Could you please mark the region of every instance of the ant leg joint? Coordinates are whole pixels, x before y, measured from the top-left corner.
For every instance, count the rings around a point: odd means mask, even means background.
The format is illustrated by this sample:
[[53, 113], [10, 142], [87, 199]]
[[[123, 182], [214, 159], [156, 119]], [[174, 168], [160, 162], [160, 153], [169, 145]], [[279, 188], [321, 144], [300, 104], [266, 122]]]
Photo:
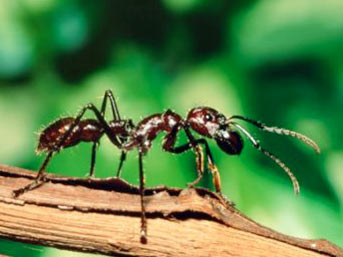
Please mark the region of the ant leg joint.
[[109, 96], [113, 96], [113, 93], [111, 89], [107, 89], [105, 92], [105, 95]]
[[93, 103], [88, 103], [85, 107], [85, 109], [91, 109], [95, 107]]

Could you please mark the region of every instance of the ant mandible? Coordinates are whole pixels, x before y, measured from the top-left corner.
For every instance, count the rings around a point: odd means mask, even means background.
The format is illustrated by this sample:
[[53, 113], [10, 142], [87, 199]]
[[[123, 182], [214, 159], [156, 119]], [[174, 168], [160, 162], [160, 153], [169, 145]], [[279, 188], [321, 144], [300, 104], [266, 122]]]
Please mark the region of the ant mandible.
[[[275, 161], [289, 176], [293, 184], [294, 192], [299, 193], [299, 183], [288, 167], [278, 157], [261, 147], [258, 141], [242, 126], [234, 120], [242, 120], [256, 126], [263, 131], [295, 137], [312, 147], [316, 152], [321, 153], [316, 143], [309, 138], [299, 133], [281, 128], [267, 126], [260, 122], [236, 115], [227, 118], [222, 114], [210, 107], [198, 107], [190, 110], [185, 121], [181, 116], [170, 110], [146, 117], [135, 126], [130, 119], [121, 119], [115, 99], [111, 90], [106, 90], [100, 111], [91, 103], [83, 107], [76, 117], [61, 118], [44, 129], [40, 135], [37, 152], [46, 152], [47, 155], [33, 182], [13, 192], [15, 197], [40, 186], [46, 181], [44, 173], [54, 153], [58, 153], [61, 149], [76, 145], [81, 142], [93, 142], [90, 170], [90, 177], [94, 176], [94, 171], [96, 156], [96, 151], [100, 138], [105, 134], [113, 144], [121, 150], [121, 155], [117, 174], [119, 178], [127, 152], [136, 148], [139, 154], [139, 172], [140, 184], [139, 188], [141, 208], [141, 234], [140, 239], [142, 243], [147, 243], [147, 226], [145, 212], [144, 196], [145, 184], [143, 169], [143, 157], [149, 150], [153, 141], [159, 132], [165, 132], [166, 134], [163, 140], [162, 147], [165, 151], [178, 154], [193, 149], [196, 155], [196, 167], [198, 175], [194, 181], [188, 184], [189, 188], [195, 185], [201, 180], [204, 171], [203, 144], [208, 162], [208, 168], [213, 176], [213, 182], [217, 193], [221, 194], [220, 176], [207, 142], [205, 138], [196, 139], [191, 133], [191, 129], [204, 137], [214, 139], [221, 150], [230, 155], [239, 155], [243, 148], [243, 140], [239, 132], [245, 135], [255, 148]], [[175, 146], [177, 135], [183, 129], [188, 139], [186, 144]], [[105, 119], [105, 112], [108, 98], [111, 105], [113, 120], [108, 122]], [[95, 115], [97, 119], [81, 119], [87, 110], [91, 110]]]

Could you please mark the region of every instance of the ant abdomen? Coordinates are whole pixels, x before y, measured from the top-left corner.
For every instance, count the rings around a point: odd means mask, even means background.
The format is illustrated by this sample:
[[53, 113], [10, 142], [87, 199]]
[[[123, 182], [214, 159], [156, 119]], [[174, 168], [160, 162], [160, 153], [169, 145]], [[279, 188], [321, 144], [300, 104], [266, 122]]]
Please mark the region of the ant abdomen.
[[78, 126], [80, 131], [80, 141], [87, 142], [97, 142], [103, 134], [103, 129], [99, 122], [97, 120], [93, 119], [87, 119], [81, 121]]
[[99, 122], [93, 119], [88, 119], [80, 121], [73, 129], [70, 134], [63, 143], [60, 147], [58, 144], [62, 139], [63, 137], [75, 120], [76, 119], [71, 117], [67, 117], [58, 120], [50, 125], [41, 132], [39, 139], [39, 143], [37, 148], [37, 152], [48, 151], [55, 151], [60, 149], [58, 148], [65, 148], [70, 147], [76, 145], [82, 141], [85, 142], [96, 142], [103, 134], [103, 130], [100, 125]]

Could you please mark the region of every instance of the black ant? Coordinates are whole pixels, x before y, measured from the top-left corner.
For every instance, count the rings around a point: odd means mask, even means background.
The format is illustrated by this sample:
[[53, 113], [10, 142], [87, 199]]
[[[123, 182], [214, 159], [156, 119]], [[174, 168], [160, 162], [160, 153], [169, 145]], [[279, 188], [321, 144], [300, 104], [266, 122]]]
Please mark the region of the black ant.
[[[243, 148], [243, 140], [239, 132], [245, 135], [255, 148], [275, 161], [289, 176], [293, 184], [294, 192], [299, 194], [299, 184], [292, 172], [282, 161], [273, 154], [261, 147], [259, 143], [245, 128], [234, 121], [242, 120], [252, 124], [264, 131], [295, 137], [301, 140], [313, 148], [316, 152], [321, 153], [316, 143], [309, 138], [299, 133], [281, 128], [267, 126], [260, 122], [236, 115], [227, 118], [222, 114], [210, 107], [198, 107], [190, 110], [185, 121], [181, 116], [170, 110], [147, 117], [135, 126], [130, 119], [121, 119], [112, 91], [106, 90], [100, 111], [91, 103], [82, 108], [76, 117], [61, 118], [47, 127], [40, 135], [37, 152], [46, 152], [47, 156], [38, 172], [36, 179], [31, 183], [13, 192], [16, 197], [45, 183], [44, 172], [54, 153], [58, 153], [61, 149], [76, 145], [81, 142], [93, 142], [90, 170], [90, 177], [94, 176], [94, 170], [96, 155], [96, 151], [100, 138], [105, 134], [113, 144], [121, 150], [121, 155], [117, 174], [119, 178], [127, 152], [136, 148], [139, 154], [139, 170], [140, 184], [139, 188], [141, 207], [141, 243], [147, 243], [147, 228], [145, 212], [144, 196], [145, 184], [142, 159], [147, 152], [158, 133], [164, 131], [166, 134], [163, 140], [162, 146], [164, 150], [173, 153], [179, 154], [191, 149], [196, 153], [196, 164], [198, 175], [194, 181], [188, 184], [189, 188], [195, 185], [201, 180], [204, 171], [204, 159], [202, 145], [204, 146], [208, 162], [208, 168], [213, 176], [213, 182], [217, 193], [221, 194], [220, 176], [207, 142], [204, 138], [197, 139], [191, 134], [191, 129], [201, 135], [215, 140], [222, 151], [230, 155], [239, 155]], [[188, 139], [187, 143], [180, 146], [175, 146], [177, 135], [183, 129]], [[110, 102], [114, 120], [107, 122], [104, 117], [108, 98]], [[81, 119], [87, 110], [91, 110], [95, 115], [97, 119]]]

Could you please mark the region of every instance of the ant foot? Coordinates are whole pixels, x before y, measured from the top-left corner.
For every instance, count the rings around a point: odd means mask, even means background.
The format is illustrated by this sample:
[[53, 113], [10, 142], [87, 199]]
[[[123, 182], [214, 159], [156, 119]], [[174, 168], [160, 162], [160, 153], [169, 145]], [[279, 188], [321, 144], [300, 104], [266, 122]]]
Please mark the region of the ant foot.
[[23, 194], [25, 192], [25, 188], [19, 188], [21, 189], [13, 190], [12, 193], [13, 198], [16, 198]]
[[15, 199], [16, 198], [25, 193], [39, 187], [46, 182], [45, 176], [43, 175], [41, 175], [32, 182], [29, 184], [21, 188], [12, 191], [12, 195]]
[[147, 244], [147, 240], [146, 231], [143, 231], [142, 229], [140, 237], [140, 242], [143, 244]]

